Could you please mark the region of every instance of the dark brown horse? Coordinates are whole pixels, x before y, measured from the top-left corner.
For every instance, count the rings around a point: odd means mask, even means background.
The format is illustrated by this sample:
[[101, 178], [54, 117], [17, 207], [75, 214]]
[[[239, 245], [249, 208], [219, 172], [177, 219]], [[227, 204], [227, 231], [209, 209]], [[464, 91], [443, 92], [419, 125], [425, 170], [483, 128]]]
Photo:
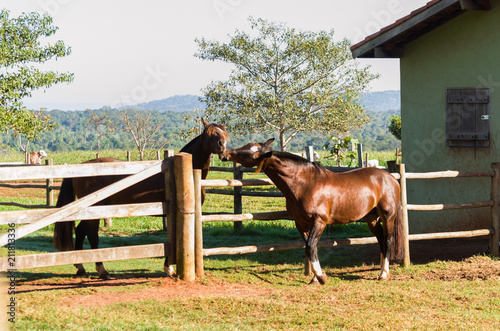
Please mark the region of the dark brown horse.
[[[193, 155], [193, 169], [202, 169], [202, 178], [205, 179], [208, 173], [212, 154], [220, 154], [225, 151], [229, 138], [224, 125], [210, 124], [202, 119], [204, 131], [180, 150]], [[99, 239], [98, 232], [100, 220], [82, 220], [75, 229], [75, 221], [57, 222], [54, 231], [54, 246], [61, 251], [74, 250], [81, 250], [86, 236], [92, 249], [98, 248]], [[165, 201], [165, 181], [163, 173], [159, 173], [101, 201], [98, 205], [126, 204], [135, 203], [160, 202]], [[75, 197], [80, 198], [122, 179], [127, 176], [99, 176], [95, 177], [67, 178], [63, 180], [56, 207], [61, 207], [75, 201]], [[109, 273], [105, 269], [102, 262], [97, 262], [96, 267], [101, 279], [110, 279]], [[111, 158], [97, 158], [84, 163], [120, 162], [124, 161]], [[86, 275], [83, 265], [77, 264], [77, 275]], [[167, 267], [169, 261], [165, 260], [165, 271], [169, 276], [174, 274], [173, 269]], [[76, 237], [74, 246], [73, 243], [73, 232], [74, 228]]]
[[317, 252], [317, 244], [326, 225], [333, 224], [343, 224], [364, 219], [378, 240], [381, 251], [381, 267], [380, 280], [389, 280], [389, 259], [400, 259], [403, 251], [402, 228], [399, 182], [388, 172], [375, 168], [364, 168], [341, 173], [335, 173], [318, 164], [289, 153], [272, 151], [270, 145], [275, 139], [271, 139], [264, 143], [250, 143], [238, 149], [226, 150], [221, 156], [221, 160], [237, 162], [246, 167], [257, 166], [257, 172], [262, 170], [285, 196], [287, 211], [295, 221], [296, 225], [306, 244], [306, 253], [312, 264], [314, 276], [311, 282], [325, 284], [327, 277], [320, 267]]

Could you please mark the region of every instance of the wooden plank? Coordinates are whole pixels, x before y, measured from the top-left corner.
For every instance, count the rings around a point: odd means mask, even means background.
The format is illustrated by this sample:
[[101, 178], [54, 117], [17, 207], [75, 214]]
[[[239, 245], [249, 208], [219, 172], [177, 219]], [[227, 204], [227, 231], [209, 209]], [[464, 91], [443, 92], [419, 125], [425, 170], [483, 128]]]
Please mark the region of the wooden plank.
[[[203, 256], [222, 255], [235, 255], [251, 253], [264, 252], [276, 251], [294, 249], [304, 249], [305, 245], [304, 241], [293, 241], [295, 242], [259, 245], [253, 245], [237, 247], [224, 247], [203, 249]], [[372, 244], [377, 243], [376, 237], [368, 237], [366, 238], [354, 238], [319, 241], [318, 243], [318, 247], [328, 247], [350, 245], [355, 245]]]
[[408, 204], [407, 206], [408, 210], [428, 211], [445, 210], [467, 209], [487, 207], [490, 207], [494, 205], [494, 201], [488, 200], [487, 201], [475, 202], [471, 203], [451, 204], [432, 204], [426, 205]]
[[14, 184], [0, 183], [0, 187], [10, 188], [14, 189], [31, 188], [46, 188], [46, 184]]
[[0, 181], [23, 180], [28, 180], [54, 178], [69, 178], [93, 176], [112, 175], [124, 175], [135, 174], [163, 162], [157, 160], [155, 161], [113, 162], [108, 163], [80, 164], [65, 165], [43, 166], [37, 167], [35, 172], [32, 167], [10, 167], [0, 168]]
[[201, 183], [202, 187], [223, 187], [246, 186], [250, 186], [271, 185], [275, 184], [268, 178], [264, 178], [262, 179], [257, 179], [235, 180], [220, 180], [222, 179], [214, 180], [202, 180]]
[[238, 221], [257, 220], [261, 220], [284, 219], [291, 219], [287, 211], [277, 211], [275, 212], [252, 213], [238, 214], [228, 214], [210, 215], [206, 215], [202, 217], [202, 222], [226, 221]]
[[452, 171], [448, 170], [448, 171], [433, 172], [421, 173], [406, 173], [406, 179], [425, 179], [444, 178], [467, 177], [494, 177], [494, 172], [490, 170], [484, 171]]
[[[68, 265], [72, 264], [101, 262], [145, 258], [162, 257], [166, 256], [166, 244], [150, 244], [148, 245], [122, 246], [122, 247], [96, 249], [50, 253], [15, 256], [15, 266], [17, 270], [63, 265]], [[0, 271], [10, 270], [8, 257], [0, 258]]]
[[[222, 255], [235, 255], [251, 253], [275, 251], [293, 249], [301, 249], [305, 248], [305, 243], [302, 241], [294, 241], [294, 242], [274, 244], [258, 245], [253, 245], [237, 247], [228, 247], [208, 248], [203, 250], [203, 256]], [[437, 239], [460, 238], [483, 236], [490, 235], [493, 231], [492, 229], [484, 229], [478, 230], [441, 233], [415, 234], [409, 235], [409, 240], [424, 240]], [[318, 247], [328, 247], [352, 245], [376, 244], [377, 240], [376, 237], [366, 237], [364, 238], [353, 238], [319, 241]]]
[[413, 234], [409, 235], [409, 239], [414, 241], [419, 240], [441, 239], [458, 238], [468, 238], [481, 236], [485, 236], [489, 235], [493, 233], [493, 229], [482, 229], [478, 230], [465, 231], [451, 232], [437, 233], [417, 234]]
[[407, 188], [405, 164], [400, 164], [399, 170], [400, 172], [400, 183], [401, 191], [400, 193], [402, 218], [403, 226], [403, 250], [404, 248], [403, 257], [403, 263], [404, 267], [408, 268], [411, 262], [410, 259], [409, 234], [409, 220], [408, 215], [407, 192]]
[[[47, 226], [63, 219], [68, 216], [73, 214], [126, 188], [151, 176], [161, 171], [162, 167], [162, 163], [158, 162], [155, 165], [134, 175], [129, 176], [102, 189], [92, 193], [63, 207], [58, 209], [52, 214], [29, 224], [24, 225], [16, 229], [16, 240]], [[0, 236], [0, 246], [5, 246], [8, 242], [8, 234], [4, 234]]]
[[194, 169], [193, 172], [194, 179], [195, 221], [195, 271], [196, 277], [200, 278], [204, 276], [203, 251], [203, 234], [202, 211], [202, 189], [201, 184], [202, 174], [201, 169]]
[[[167, 212], [168, 208], [166, 203], [158, 202], [153, 203], [131, 204], [103, 206], [91, 206], [75, 213], [61, 220], [62, 221], [82, 220], [110, 218], [158, 215], [162, 215]], [[45, 209], [43, 210], [19, 211], [1, 212], [0, 225], [3, 225], [11, 223], [18, 224], [24, 224], [33, 222], [41, 218], [51, 215], [54, 211], [54, 209]]]
[[500, 247], [499, 249], [500, 241], [500, 206], [499, 202], [500, 196], [500, 163], [496, 162], [491, 164], [492, 169], [496, 175], [491, 179], [491, 184], [490, 199], [495, 202], [490, 209], [490, 224], [491, 228], [494, 232], [490, 236], [490, 253], [498, 258], [500, 255]]

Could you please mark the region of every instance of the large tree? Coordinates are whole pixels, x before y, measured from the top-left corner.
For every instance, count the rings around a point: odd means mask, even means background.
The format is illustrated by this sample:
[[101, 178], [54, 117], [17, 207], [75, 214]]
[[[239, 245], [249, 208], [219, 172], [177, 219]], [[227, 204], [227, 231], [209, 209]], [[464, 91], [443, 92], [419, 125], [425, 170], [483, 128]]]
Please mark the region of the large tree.
[[45, 72], [34, 66], [34, 64], [41, 64], [53, 58], [63, 57], [71, 53], [62, 41], [58, 41], [53, 44], [42, 44], [40, 38], [52, 36], [58, 29], [52, 23], [52, 18], [48, 15], [42, 15], [38, 13], [24, 13], [16, 18], [10, 18], [8, 10], [2, 9], [0, 13], [0, 131], [12, 130], [16, 134], [24, 135], [29, 140], [35, 139], [40, 132], [50, 130], [54, 127], [50, 120], [50, 116], [26, 108], [23, 104], [23, 98], [30, 97], [33, 91], [42, 88], [47, 88], [57, 83], [73, 81], [73, 73], [59, 73], [51, 71]]
[[211, 82], [204, 90], [203, 100], [207, 105], [207, 114], [215, 116], [220, 122], [225, 122], [233, 133], [264, 132], [278, 133], [281, 149], [285, 150], [288, 143], [297, 133], [314, 131], [326, 133], [342, 133], [358, 127], [365, 122], [367, 118], [360, 103], [360, 92], [377, 76], [369, 72], [369, 67], [360, 67], [353, 59], [349, 48], [351, 43], [347, 40], [334, 41], [334, 31], [299, 31], [282, 24], [259, 19], [249, 18], [252, 34], [237, 30], [228, 43], [208, 41], [204, 38], [196, 39], [199, 49], [195, 56], [207, 60], [219, 60], [235, 65], [227, 81]]

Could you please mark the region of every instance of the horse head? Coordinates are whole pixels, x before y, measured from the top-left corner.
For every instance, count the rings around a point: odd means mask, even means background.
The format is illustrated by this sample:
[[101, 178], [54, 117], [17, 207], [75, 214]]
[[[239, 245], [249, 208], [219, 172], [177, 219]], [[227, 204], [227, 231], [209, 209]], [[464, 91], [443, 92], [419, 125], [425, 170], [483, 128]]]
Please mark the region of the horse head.
[[208, 123], [205, 119], [201, 119], [204, 126], [204, 131], [203, 133], [204, 137], [203, 144], [203, 148], [210, 153], [221, 155], [226, 150], [227, 146], [227, 142], [229, 141], [229, 137], [226, 131], [224, 123], [221, 125], [213, 123]]
[[226, 150], [220, 157], [222, 161], [231, 161], [239, 163], [246, 167], [258, 166], [257, 172], [259, 172], [265, 160], [272, 156], [272, 152], [271, 143], [276, 139], [272, 138], [263, 143], [250, 143], [242, 147], [236, 149]]

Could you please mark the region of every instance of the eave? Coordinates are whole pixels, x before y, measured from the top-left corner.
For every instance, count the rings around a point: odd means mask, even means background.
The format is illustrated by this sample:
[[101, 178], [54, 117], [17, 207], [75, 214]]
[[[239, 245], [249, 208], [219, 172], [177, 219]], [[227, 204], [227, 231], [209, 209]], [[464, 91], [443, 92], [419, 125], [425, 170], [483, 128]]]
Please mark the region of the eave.
[[403, 55], [403, 48], [405, 44], [412, 41], [454, 18], [469, 10], [490, 10], [491, 6], [489, 0], [433, 0], [406, 16], [398, 20], [394, 23], [367, 37], [362, 41], [352, 46], [351, 51], [354, 58], [401, 58]]

